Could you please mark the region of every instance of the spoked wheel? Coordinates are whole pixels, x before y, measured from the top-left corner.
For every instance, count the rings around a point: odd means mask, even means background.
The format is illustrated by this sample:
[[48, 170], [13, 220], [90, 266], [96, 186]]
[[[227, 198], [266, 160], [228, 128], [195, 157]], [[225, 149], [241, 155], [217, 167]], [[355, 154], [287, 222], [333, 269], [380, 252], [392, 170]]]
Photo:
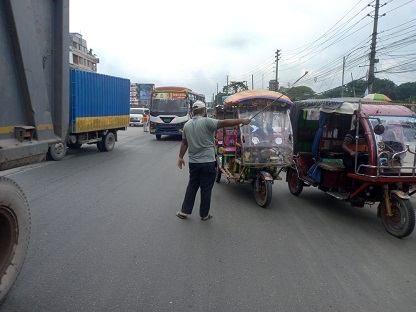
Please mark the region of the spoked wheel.
[[29, 206], [25, 195], [20, 187], [13, 181], [5, 177], [0, 177], [0, 305], [7, 293], [11, 288], [17, 277], [23, 264], [28, 248], [30, 236], [30, 215]]
[[384, 200], [380, 203], [381, 207], [381, 216], [383, 225], [388, 232], [394, 236], [399, 238], [408, 236], [413, 232], [415, 224], [415, 215], [413, 207], [410, 200], [401, 198], [395, 194], [391, 194], [391, 204], [392, 216], [388, 216], [385, 202]]
[[302, 192], [303, 188], [303, 183], [298, 177], [296, 170], [290, 167], [287, 173], [288, 177], [287, 178], [288, 183], [288, 187], [292, 195], [298, 196]]
[[258, 189], [256, 189], [256, 185], [257, 181], [254, 181], [254, 196], [257, 204], [262, 207], [265, 208], [270, 204], [272, 197], [272, 181], [268, 180], [265, 180], [264, 176], [260, 175], [258, 178]]

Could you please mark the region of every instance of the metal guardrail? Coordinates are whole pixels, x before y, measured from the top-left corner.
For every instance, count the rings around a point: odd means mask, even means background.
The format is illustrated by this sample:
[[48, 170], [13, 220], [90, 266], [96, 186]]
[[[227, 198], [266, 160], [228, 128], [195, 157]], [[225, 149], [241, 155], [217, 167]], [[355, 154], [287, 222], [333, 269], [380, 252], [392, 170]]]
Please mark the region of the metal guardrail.
[[[395, 177], [406, 178], [416, 178], [416, 147], [414, 152], [410, 150], [410, 145], [406, 143], [406, 149], [402, 151], [394, 153], [385, 151], [380, 152], [377, 156], [377, 166], [371, 165], [365, 165], [363, 164], [359, 165], [356, 171], [356, 174], [362, 176], [374, 178], [382, 177], [389, 178]], [[395, 161], [399, 161], [401, 155], [405, 154], [408, 153], [413, 154], [413, 166], [401, 166], [393, 165]], [[360, 169], [366, 169], [365, 168], [376, 169], [376, 175], [371, 175], [363, 173], [360, 173]]]

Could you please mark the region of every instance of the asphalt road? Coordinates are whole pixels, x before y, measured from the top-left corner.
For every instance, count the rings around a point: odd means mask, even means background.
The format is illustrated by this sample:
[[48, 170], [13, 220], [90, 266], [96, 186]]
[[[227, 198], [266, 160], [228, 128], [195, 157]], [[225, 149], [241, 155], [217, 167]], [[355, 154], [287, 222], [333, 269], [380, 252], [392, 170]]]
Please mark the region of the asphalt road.
[[175, 216], [181, 205], [188, 177], [187, 168], [179, 170], [176, 165], [180, 141], [165, 136], [159, 141], [139, 128], [130, 128], [124, 132], [119, 132], [119, 141], [112, 152], [102, 153], [93, 145], [69, 153], [61, 162], [48, 162], [0, 173], [14, 179], [24, 189], [30, 203], [32, 218], [32, 237], [25, 265], [0, 311], [226, 311], [414, 311], [416, 304], [416, 232], [404, 239], [397, 239], [386, 232], [376, 214], [376, 207], [355, 208], [331, 198], [314, 188], [305, 188], [299, 198], [291, 195], [284, 180], [274, 184], [272, 204], [266, 209], [256, 206], [250, 184], [222, 183], [214, 185], [211, 210], [215, 217], [205, 223], [199, 219], [197, 206], [192, 216], [184, 221]]

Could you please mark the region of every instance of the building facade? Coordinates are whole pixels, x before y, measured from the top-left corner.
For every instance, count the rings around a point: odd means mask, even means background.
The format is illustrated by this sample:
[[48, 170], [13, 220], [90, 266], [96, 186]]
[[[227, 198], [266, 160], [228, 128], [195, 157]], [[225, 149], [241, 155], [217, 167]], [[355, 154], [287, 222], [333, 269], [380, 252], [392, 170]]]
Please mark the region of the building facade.
[[154, 89], [154, 84], [149, 84], [131, 83], [130, 86], [130, 106], [133, 107], [149, 107], [151, 98], [152, 92]]
[[77, 33], [70, 33], [70, 42], [69, 44], [70, 48], [69, 59], [70, 67], [87, 71], [97, 72], [97, 65], [99, 62], [99, 57], [98, 59], [94, 53], [93, 55], [92, 49], [88, 49], [86, 40], [83, 39], [81, 34]]

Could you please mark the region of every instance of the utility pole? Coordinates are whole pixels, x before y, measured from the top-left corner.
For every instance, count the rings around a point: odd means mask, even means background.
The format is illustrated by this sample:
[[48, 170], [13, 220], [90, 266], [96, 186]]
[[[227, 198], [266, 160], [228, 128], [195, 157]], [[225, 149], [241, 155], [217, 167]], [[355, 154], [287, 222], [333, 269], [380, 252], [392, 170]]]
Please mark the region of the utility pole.
[[[377, 33], [379, 6], [379, 0], [376, 0], [375, 9], [374, 22], [373, 27], [372, 40], [370, 54], [370, 61], [368, 79], [367, 85], [368, 87], [368, 94], [373, 93], [372, 90], [375, 76], [374, 75], [374, 65], [376, 62], [375, 56], [376, 52], [376, 45]], [[370, 14], [367, 15], [370, 16]]]
[[254, 90], [254, 76], [252, 73], [252, 90]]
[[342, 75], [342, 83], [341, 94], [341, 98], [343, 97], [344, 85], [344, 78], [345, 66], [346, 58], [344, 55], [343, 60]]
[[228, 81], [228, 74], [227, 76], [227, 96], [229, 94], [229, 90]]
[[277, 50], [276, 53], [276, 76], [275, 91], [277, 92], [279, 90], [278, 75], [278, 63], [280, 55], [280, 50]]

